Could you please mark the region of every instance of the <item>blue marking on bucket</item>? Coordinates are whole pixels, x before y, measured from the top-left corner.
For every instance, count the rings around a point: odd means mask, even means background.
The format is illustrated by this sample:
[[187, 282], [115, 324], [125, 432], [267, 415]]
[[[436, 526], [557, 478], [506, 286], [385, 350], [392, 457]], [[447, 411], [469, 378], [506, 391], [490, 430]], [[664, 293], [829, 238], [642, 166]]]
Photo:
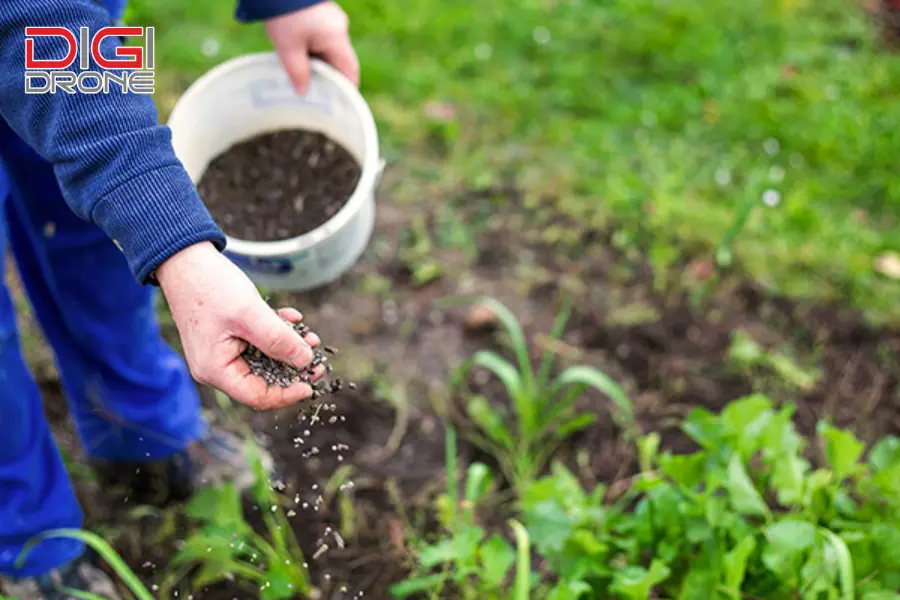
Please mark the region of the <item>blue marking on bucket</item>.
[[294, 268], [292, 259], [258, 258], [253, 258], [226, 252], [227, 257], [240, 268], [248, 272], [283, 275], [291, 272]]
[[309, 106], [313, 106], [330, 115], [332, 111], [332, 100], [327, 90], [320, 88], [311, 88], [305, 96], [299, 96], [288, 83], [272, 79], [264, 79], [249, 82], [248, 86], [253, 106], [257, 108], [294, 104]]

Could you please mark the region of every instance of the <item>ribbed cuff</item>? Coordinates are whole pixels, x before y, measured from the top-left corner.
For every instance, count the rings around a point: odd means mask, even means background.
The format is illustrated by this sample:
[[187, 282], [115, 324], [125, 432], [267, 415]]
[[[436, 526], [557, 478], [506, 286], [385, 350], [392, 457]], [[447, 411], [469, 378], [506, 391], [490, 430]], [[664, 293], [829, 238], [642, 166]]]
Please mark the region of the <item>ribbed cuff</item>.
[[264, 20], [286, 14], [318, 4], [325, 0], [239, 0], [236, 11], [236, 16], [237, 20], [247, 23], [255, 21]]
[[137, 280], [143, 284], [152, 283], [151, 275], [160, 265], [177, 252], [194, 244], [206, 241], [212, 242], [220, 251], [225, 247], [226, 239], [200, 198], [192, 181], [180, 165], [172, 165], [148, 172], [119, 186], [95, 205], [92, 218], [121, 248]]

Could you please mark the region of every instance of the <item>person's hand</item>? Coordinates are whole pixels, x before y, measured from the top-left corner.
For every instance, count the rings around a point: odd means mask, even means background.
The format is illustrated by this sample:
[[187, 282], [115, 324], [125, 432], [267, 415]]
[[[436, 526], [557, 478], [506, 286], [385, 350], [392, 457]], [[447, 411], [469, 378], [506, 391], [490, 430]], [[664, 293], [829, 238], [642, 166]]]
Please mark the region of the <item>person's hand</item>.
[[305, 94], [308, 88], [311, 72], [310, 55], [319, 56], [345, 75], [355, 85], [359, 86], [359, 62], [350, 40], [348, 30], [349, 20], [345, 12], [334, 2], [329, 0], [309, 7], [270, 19], [265, 22], [265, 28], [283, 65], [298, 93]]
[[[226, 257], [219, 253], [212, 244], [205, 242], [188, 247], [172, 256], [157, 269], [156, 277], [166, 298], [182, 341], [188, 365], [193, 376], [199, 382], [217, 388], [235, 400], [257, 409], [280, 408], [310, 397], [313, 391], [306, 383], [294, 383], [290, 387], [270, 386], [260, 377], [252, 374], [241, 354], [250, 342], [267, 355], [300, 368], [307, 367], [313, 358], [312, 348], [321, 343], [313, 332], [302, 338], [281, 317], [295, 323], [303, 317], [294, 309], [282, 309], [278, 314], [267, 305], [250, 279]], [[320, 377], [325, 370], [319, 365], [316, 378]]]

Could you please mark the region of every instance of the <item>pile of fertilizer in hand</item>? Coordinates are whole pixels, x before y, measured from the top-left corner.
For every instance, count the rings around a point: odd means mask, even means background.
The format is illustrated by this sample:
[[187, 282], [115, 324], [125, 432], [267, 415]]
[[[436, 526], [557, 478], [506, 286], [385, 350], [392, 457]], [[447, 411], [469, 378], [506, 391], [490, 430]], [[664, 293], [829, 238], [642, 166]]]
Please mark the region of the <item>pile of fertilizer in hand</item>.
[[[337, 353], [336, 349], [329, 346], [321, 346], [324, 352], [318, 348], [313, 349], [314, 357], [311, 363], [304, 369], [299, 369], [282, 361], [276, 360], [266, 355], [252, 344], [241, 354], [253, 374], [262, 378], [271, 386], [278, 385], [285, 388], [296, 382], [308, 383], [313, 389], [311, 400], [315, 401], [328, 394], [332, 394], [343, 389], [344, 383], [340, 377], [328, 378], [333, 369], [332, 364], [328, 362], [328, 355], [333, 355]], [[291, 324], [293, 328], [300, 336], [304, 336], [312, 330], [300, 321]], [[324, 365], [326, 372], [322, 379], [314, 382], [310, 380], [315, 376], [315, 368], [320, 365]], [[348, 383], [348, 389], [357, 389], [354, 383]]]

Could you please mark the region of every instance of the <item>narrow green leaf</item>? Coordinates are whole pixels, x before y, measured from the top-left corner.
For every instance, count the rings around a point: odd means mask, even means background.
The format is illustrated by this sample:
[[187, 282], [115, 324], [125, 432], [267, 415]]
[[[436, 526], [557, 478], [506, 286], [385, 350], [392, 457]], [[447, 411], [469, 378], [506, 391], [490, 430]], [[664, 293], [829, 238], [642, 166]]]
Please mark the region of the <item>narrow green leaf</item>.
[[474, 354], [473, 361], [474, 365], [481, 366], [489, 370], [499, 378], [506, 388], [511, 398], [515, 398], [524, 392], [521, 375], [511, 363], [494, 352], [488, 351], [479, 351]]
[[31, 539], [22, 550], [17, 560], [17, 566], [21, 566], [33, 548], [43, 540], [54, 538], [66, 538], [78, 540], [89, 546], [107, 562], [139, 600], [154, 600], [152, 595], [125, 562], [107, 542], [95, 534], [90, 532], [76, 529], [56, 529], [47, 531]]
[[566, 440], [574, 434], [587, 428], [596, 422], [596, 414], [583, 414], [574, 417], [568, 421], [557, 426], [553, 436], [560, 442]]
[[838, 571], [840, 576], [841, 590], [841, 600], [855, 600], [855, 584], [853, 564], [852, 558], [849, 549], [844, 541], [838, 536], [828, 529], [822, 528], [820, 531], [831, 545], [837, 557], [838, 567]]
[[493, 474], [487, 466], [479, 462], [475, 462], [468, 466], [465, 486], [464, 499], [471, 504], [476, 505], [483, 500], [490, 488], [493, 482]]
[[471, 397], [466, 407], [468, 416], [477, 424], [495, 445], [508, 450], [513, 448], [514, 444], [512, 439], [501, 415], [490, 403], [487, 399], [482, 396]]
[[487, 297], [480, 297], [477, 302], [485, 306], [495, 314], [509, 336], [513, 350], [517, 358], [524, 386], [528, 389], [532, 388], [534, 381], [527, 341], [517, 318], [505, 305], [495, 299]]
[[390, 588], [391, 595], [396, 598], [405, 598], [416, 594], [433, 590], [440, 590], [443, 586], [445, 579], [444, 574], [434, 574], [426, 576], [410, 579], [394, 584]]
[[593, 367], [580, 365], [567, 368], [556, 380], [555, 387], [576, 384], [592, 387], [608, 396], [614, 403], [616, 407], [612, 414], [614, 419], [619, 426], [631, 434], [636, 434], [636, 426], [633, 403], [618, 384], [605, 374]]
[[512, 600], [529, 600], [530, 585], [531, 579], [530, 554], [530, 544], [528, 532], [518, 521], [510, 520], [509, 524], [515, 535], [517, 551], [517, 562], [514, 586]]
[[[550, 331], [550, 339], [555, 341], [561, 338], [567, 321], [570, 315], [573, 302], [571, 296], [567, 295], [563, 300], [563, 305], [556, 317]], [[550, 372], [554, 361], [555, 355], [552, 349], [548, 347], [543, 354], [539, 368], [535, 384], [537, 390], [545, 389], [549, 382]]]
[[638, 439], [637, 443], [641, 473], [647, 473], [655, 468], [656, 463], [661, 440], [660, 434], [656, 432], [652, 432]]

